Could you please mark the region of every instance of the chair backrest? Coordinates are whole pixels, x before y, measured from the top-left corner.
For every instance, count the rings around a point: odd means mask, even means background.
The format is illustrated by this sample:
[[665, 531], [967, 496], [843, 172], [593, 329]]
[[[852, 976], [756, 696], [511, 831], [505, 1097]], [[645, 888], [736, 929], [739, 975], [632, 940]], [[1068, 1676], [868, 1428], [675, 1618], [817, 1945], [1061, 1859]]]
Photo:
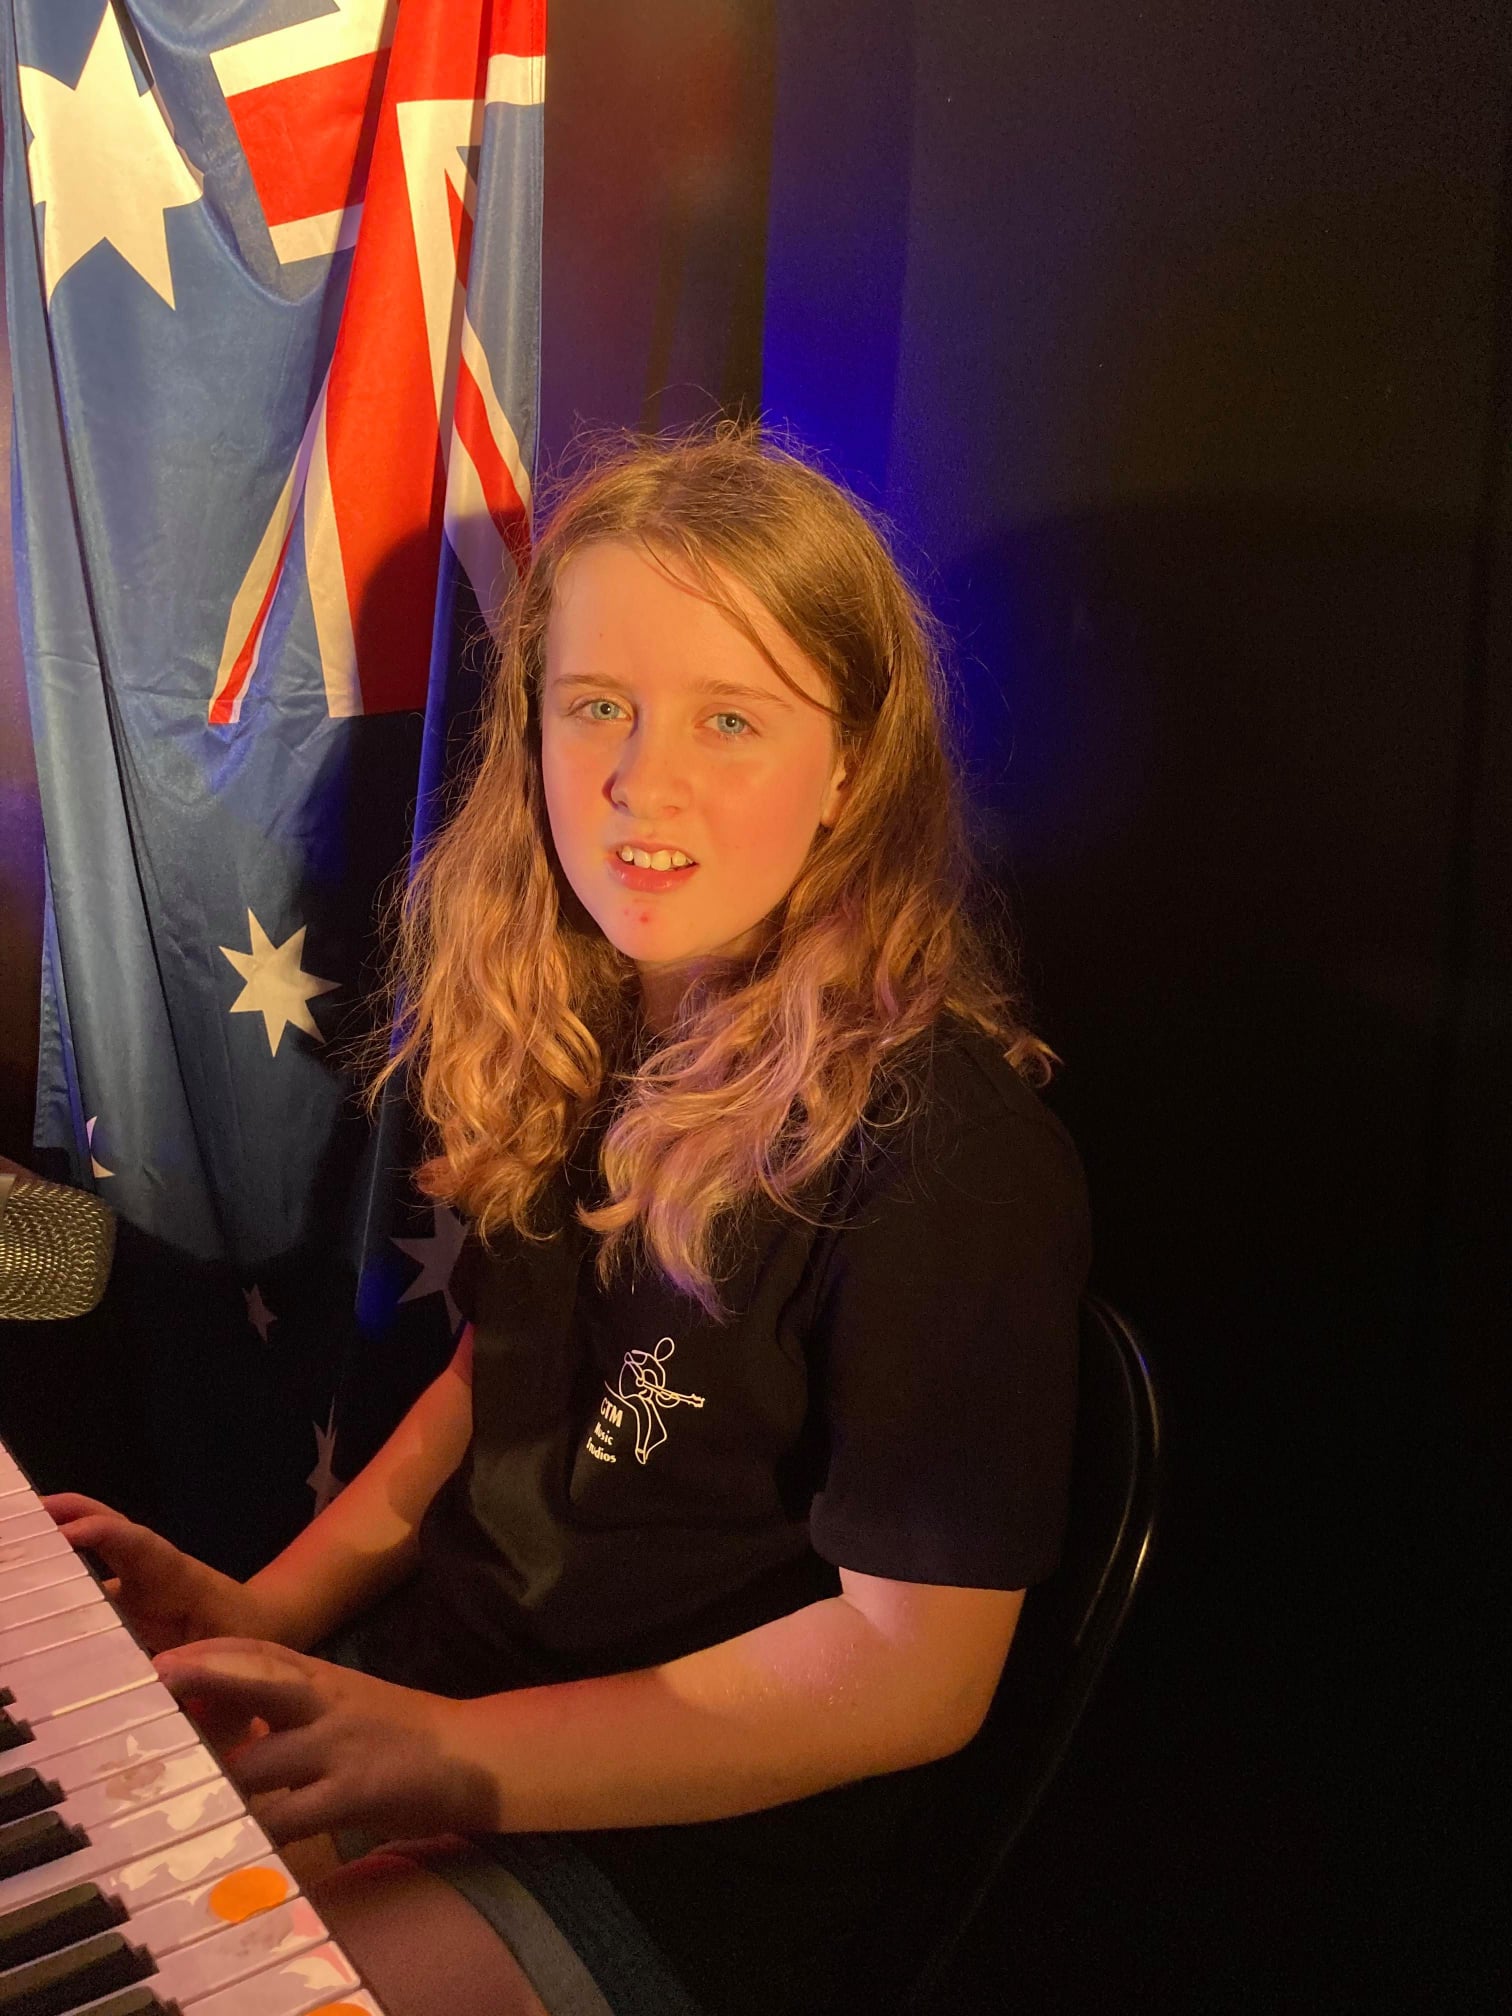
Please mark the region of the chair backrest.
[[906, 1869], [864, 1942], [864, 1995], [871, 2007], [905, 2012], [923, 2009], [1060, 1765], [1129, 1609], [1153, 1541], [1161, 1457], [1161, 1419], [1156, 1393], [1139, 1339], [1129, 1322], [1104, 1300], [1088, 1295], [1081, 1313], [1078, 1408], [1066, 1532], [1060, 1565], [1053, 1576], [1028, 1592], [999, 1687], [983, 1728], [965, 1749], [927, 1769], [933, 1781], [909, 1836]]

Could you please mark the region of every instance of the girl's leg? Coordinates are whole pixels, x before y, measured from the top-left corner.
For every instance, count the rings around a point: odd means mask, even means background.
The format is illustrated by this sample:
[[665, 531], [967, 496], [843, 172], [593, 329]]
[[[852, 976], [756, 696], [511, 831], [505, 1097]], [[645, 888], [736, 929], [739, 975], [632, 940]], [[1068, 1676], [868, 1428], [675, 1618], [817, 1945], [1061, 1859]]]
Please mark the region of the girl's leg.
[[383, 1848], [338, 1868], [309, 1887], [307, 1894], [387, 2016], [551, 2016], [506, 1943], [457, 1889], [404, 1854]]

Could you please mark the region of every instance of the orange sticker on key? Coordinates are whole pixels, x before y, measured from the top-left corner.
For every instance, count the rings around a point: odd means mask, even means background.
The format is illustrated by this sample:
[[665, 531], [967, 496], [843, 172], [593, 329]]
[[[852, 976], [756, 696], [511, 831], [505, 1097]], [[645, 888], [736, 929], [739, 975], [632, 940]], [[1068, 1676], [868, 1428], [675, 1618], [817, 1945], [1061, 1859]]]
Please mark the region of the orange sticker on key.
[[238, 1923], [283, 1902], [292, 1893], [289, 1877], [277, 1869], [265, 1867], [252, 1867], [230, 1873], [215, 1884], [207, 1900], [209, 1912], [227, 1923]]
[[371, 2016], [371, 2012], [362, 2005], [348, 2002], [337, 2002], [323, 2005], [309, 2012], [307, 2016]]

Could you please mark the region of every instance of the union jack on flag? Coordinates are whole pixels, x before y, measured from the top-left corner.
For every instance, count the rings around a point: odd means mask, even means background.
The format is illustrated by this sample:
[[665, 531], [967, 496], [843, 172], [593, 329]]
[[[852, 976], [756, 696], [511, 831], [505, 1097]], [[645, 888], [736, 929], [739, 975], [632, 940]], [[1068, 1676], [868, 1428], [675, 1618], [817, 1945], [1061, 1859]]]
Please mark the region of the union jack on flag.
[[[50, 1172], [100, 1191], [123, 1225], [112, 1295], [144, 1363], [166, 1529], [228, 1567], [265, 1558], [334, 1488], [449, 1349], [457, 1317], [445, 1286], [462, 1227], [410, 1189], [408, 1119], [392, 1108], [374, 1137], [333, 1054], [369, 1013], [377, 977], [376, 895], [419, 843], [478, 690], [480, 651], [527, 541], [537, 408], [545, 4], [531, 0], [4, 0], [5, 262], [15, 392], [17, 580], [46, 841], [47, 901], [36, 1145]], [[262, 1519], [205, 1523], [216, 1484], [255, 1493]]]

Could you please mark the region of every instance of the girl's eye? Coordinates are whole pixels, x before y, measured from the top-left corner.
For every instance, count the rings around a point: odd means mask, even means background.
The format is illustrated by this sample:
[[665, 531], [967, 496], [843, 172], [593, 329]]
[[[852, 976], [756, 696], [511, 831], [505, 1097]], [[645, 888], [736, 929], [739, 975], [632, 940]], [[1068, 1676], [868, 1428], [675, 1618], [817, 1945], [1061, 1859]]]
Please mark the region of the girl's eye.
[[[736, 732], [721, 731], [721, 739], [733, 740], [746, 739], [747, 735], [755, 732], [746, 718], [732, 711], [722, 711], [710, 717], [716, 721], [741, 723], [740, 729]], [[581, 715], [591, 720], [603, 722], [612, 717], [592, 714], [589, 710], [601, 705], [615, 707], [620, 704], [599, 695], [580, 702], [570, 710], [574, 714]]]

